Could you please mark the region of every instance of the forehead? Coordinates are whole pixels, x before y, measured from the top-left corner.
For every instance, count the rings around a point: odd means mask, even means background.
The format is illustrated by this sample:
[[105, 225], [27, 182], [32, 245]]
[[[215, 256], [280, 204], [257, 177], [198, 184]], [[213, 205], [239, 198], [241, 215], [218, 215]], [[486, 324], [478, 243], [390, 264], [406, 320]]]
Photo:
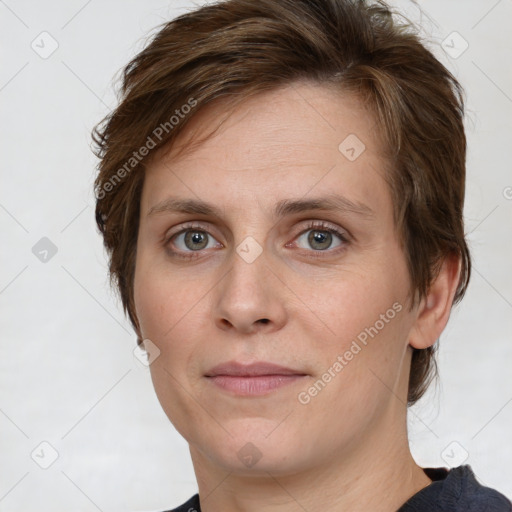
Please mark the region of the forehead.
[[323, 86], [306, 83], [296, 83], [257, 95], [245, 100], [234, 108], [220, 101], [209, 105], [200, 110], [175, 141], [172, 148], [157, 152], [147, 167], [142, 202], [143, 212], [169, 195], [179, 195], [212, 201], [216, 199], [241, 210], [253, 202], [272, 204], [286, 197], [303, 197], [309, 194], [342, 193], [355, 202], [385, 203], [389, 198], [383, 177], [386, 162], [374, 118], [354, 96]]

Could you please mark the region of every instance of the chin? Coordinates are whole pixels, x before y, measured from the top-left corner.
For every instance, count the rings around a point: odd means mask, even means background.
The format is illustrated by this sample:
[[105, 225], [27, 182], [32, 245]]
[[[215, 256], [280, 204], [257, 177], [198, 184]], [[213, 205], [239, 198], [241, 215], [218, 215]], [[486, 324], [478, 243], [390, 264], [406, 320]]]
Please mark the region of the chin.
[[300, 460], [295, 460], [302, 452], [301, 446], [307, 445], [306, 440], [302, 440], [283, 425], [267, 419], [249, 418], [244, 418], [223, 423], [231, 436], [225, 432], [220, 439], [208, 439], [207, 445], [202, 445], [201, 450], [205, 453], [218, 465], [231, 472], [260, 475], [293, 473], [300, 464]]

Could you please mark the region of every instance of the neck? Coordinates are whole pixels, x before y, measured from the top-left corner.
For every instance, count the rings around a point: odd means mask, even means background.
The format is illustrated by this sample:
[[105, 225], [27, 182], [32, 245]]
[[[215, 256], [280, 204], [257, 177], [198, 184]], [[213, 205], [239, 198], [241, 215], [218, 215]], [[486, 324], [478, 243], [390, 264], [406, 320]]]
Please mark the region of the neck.
[[348, 449], [333, 450], [332, 456], [319, 466], [276, 474], [263, 470], [249, 475], [223, 470], [193, 446], [190, 450], [198, 484], [202, 512], [262, 512], [294, 512], [301, 509], [311, 511], [329, 510], [339, 512], [359, 510], [369, 510], [381, 512], [394, 512], [413, 495], [432, 482], [414, 461], [409, 450], [405, 419], [398, 424], [405, 425], [401, 429], [377, 427], [363, 436]]

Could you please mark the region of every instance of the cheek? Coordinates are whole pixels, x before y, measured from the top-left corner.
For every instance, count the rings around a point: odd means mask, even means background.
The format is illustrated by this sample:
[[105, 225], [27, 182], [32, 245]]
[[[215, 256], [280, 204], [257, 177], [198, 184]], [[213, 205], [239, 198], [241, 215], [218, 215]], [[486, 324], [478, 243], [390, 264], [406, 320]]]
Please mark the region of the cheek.
[[[404, 338], [407, 320], [405, 307], [397, 313], [392, 307], [394, 303], [386, 303], [384, 308], [377, 307], [374, 311], [365, 311], [362, 315], [355, 307], [352, 311], [355, 315], [351, 318], [347, 311], [339, 321], [340, 334], [336, 346], [323, 347], [321, 370], [303, 391], [300, 397], [302, 403], [309, 402], [304, 408], [323, 425], [326, 438], [336, 439], [343, 433], [347, 440], [355, 440], [372, 426], [385, 412], [390, 403], [402, 394], [397, 387], [403, 373], [404, 356], [406, 349]], [[386, 315], [386, 310], [388, 323], [380, 319], [380, 314]], [[395, 308], [400, 309], [397, 303]]]
[[198, 333], [206, 332], [211, 318], [208, 309], [208, 297], [204, 296], [211, 287], [202, 279], [193, 282], [176, 271], [172, 272], [160, 264], [152, 262], [146, 263], [141, 257], [141, 264], [136, 269], [134, 284], [134, 296], [136, 313], [140, 323], [142, 336], [151, 340], [160, 349], [159, 365], [183, 380], [185, 373], [193, 372], [201, 358], [201, 347], [197, 344]]
[[141, 333], [144, 338], [149, 338], [161, 348], [161, 341], [165, 332], [171, 328], [177, 316], [172, 310], [172, 303], [170, 299], [169, 293], [165, 294], [163, 288], [154, 280], [150, 279], [148, 273], [144, 273], [142, 277], [136, 278], [134, 284], [134, 296], [135, 308], [141, 329]]
[[163, 409], [175, 427], [186, 439], [190, 433], [190, 423], [201, 425], [204, 420], [195, 400], [190, 398], [193, 394], [190, 373], [196, 371], [197, 360], [200, 360], [200, 347], [195, 343], [194, 333], [205, 328], [198, 325], [197, 318], [209, 318], [200, 300], [205, 293], [176, 275], [170, 275], [157, 265], [146, 265], [137, 266], [134, 282], [134, 292], [135, 306], [141, 329], [142, 336], [151, 340], [161, 351], [150, 367], [151, 378], [157, 397]]
[[396, 284], [397, 279], [390, 278], [382, 272], [382, 268], [372, 271], [369, 265], [362, 270], [347, 272], [337, 276], [333, 276], [324, 282], [321, 294], [317, 288], [309, 287], [305, 288], [305, 302], [307, 296], [307, 305], [318, 312], [318, 317], [322, 319], [328, 328], [326, 336], [322, 341], [322, 345], [329, 345], [341, 350], [359, 336], [362, 342], [369, 336], [368, 329], [374, 332], [372, 328], [376, 323], [379, 331], [390, 331], [389, 327], [397, 316], [397, 305], [394, 310], [392, 305], [398, 302], [401, 306], [403, 292], [400, 286]]
[[161, 342], [167, 338], [192, 307], [200, 298], [200, 292], [197, 287], [186, 281], [176, 273], [172, 273], [161, 263], [145, 256], [144, 251], [137, 258], [134, 282], [134, 299], [136, 312], [141, 326], [142, 334], [146, 337]]
[[[311, 337], [315, 344], [315, 353], [322, 354], [321, 371], [328, 372], [324, 379], [334, 383], [325, 385], [327, 392], [321, 391], [327, 401], [349, 410], [361, 409], [362, 402], [370, 409], [382, 401], [382, 393], [390, 395], [389, 389], [393, 389], [402, 372], [402, 361], [407, 345], [407, 334], [411, 324], [411, 319], [405, 300], [407, 293], [408, 280], [405, 267], [401, 259], [390, 260], [387, 267], [380, 262], [378, 267], [366, 266], [364, 271], [345, 273], [342, 278], [329, 281], [322, 296], [328, 299], [321, 300], [318, 294], [315, 302], [321, 317], [328, 326], [327, 335], [321, 338]], [[316, 297], [309, 290], [309, 296]]]

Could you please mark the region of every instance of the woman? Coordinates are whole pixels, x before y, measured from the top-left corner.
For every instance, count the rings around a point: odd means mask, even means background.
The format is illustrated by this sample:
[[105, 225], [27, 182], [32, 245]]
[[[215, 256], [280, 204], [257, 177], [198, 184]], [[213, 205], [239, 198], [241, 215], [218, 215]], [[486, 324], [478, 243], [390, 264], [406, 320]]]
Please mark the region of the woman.
[[501, 494], [478, 483], [468, 465], [452, 469], [418, 467], [408, 449], [406, 410], [423, 395], [434, 374], [433, 348], [448, 320], [452, 306], [464, 296], [472, 267], [463, 227], [466, 146], [461, 85], [406, 26], [395, 22], [385, 4], [342, 0], [229, 0], [185, 14], [163, 26], [153, 40], [125, 69], [121, 104], [94, 132], [101, 169], [96, 181], [97, 221], [110, 255], [110, 269], [139, 340], [146, 348], [156, 393], [170, 421], [188, 442], [200, 492], [175, 511], [331, 510], [336, 511], [511, 510], [510, 502]]

